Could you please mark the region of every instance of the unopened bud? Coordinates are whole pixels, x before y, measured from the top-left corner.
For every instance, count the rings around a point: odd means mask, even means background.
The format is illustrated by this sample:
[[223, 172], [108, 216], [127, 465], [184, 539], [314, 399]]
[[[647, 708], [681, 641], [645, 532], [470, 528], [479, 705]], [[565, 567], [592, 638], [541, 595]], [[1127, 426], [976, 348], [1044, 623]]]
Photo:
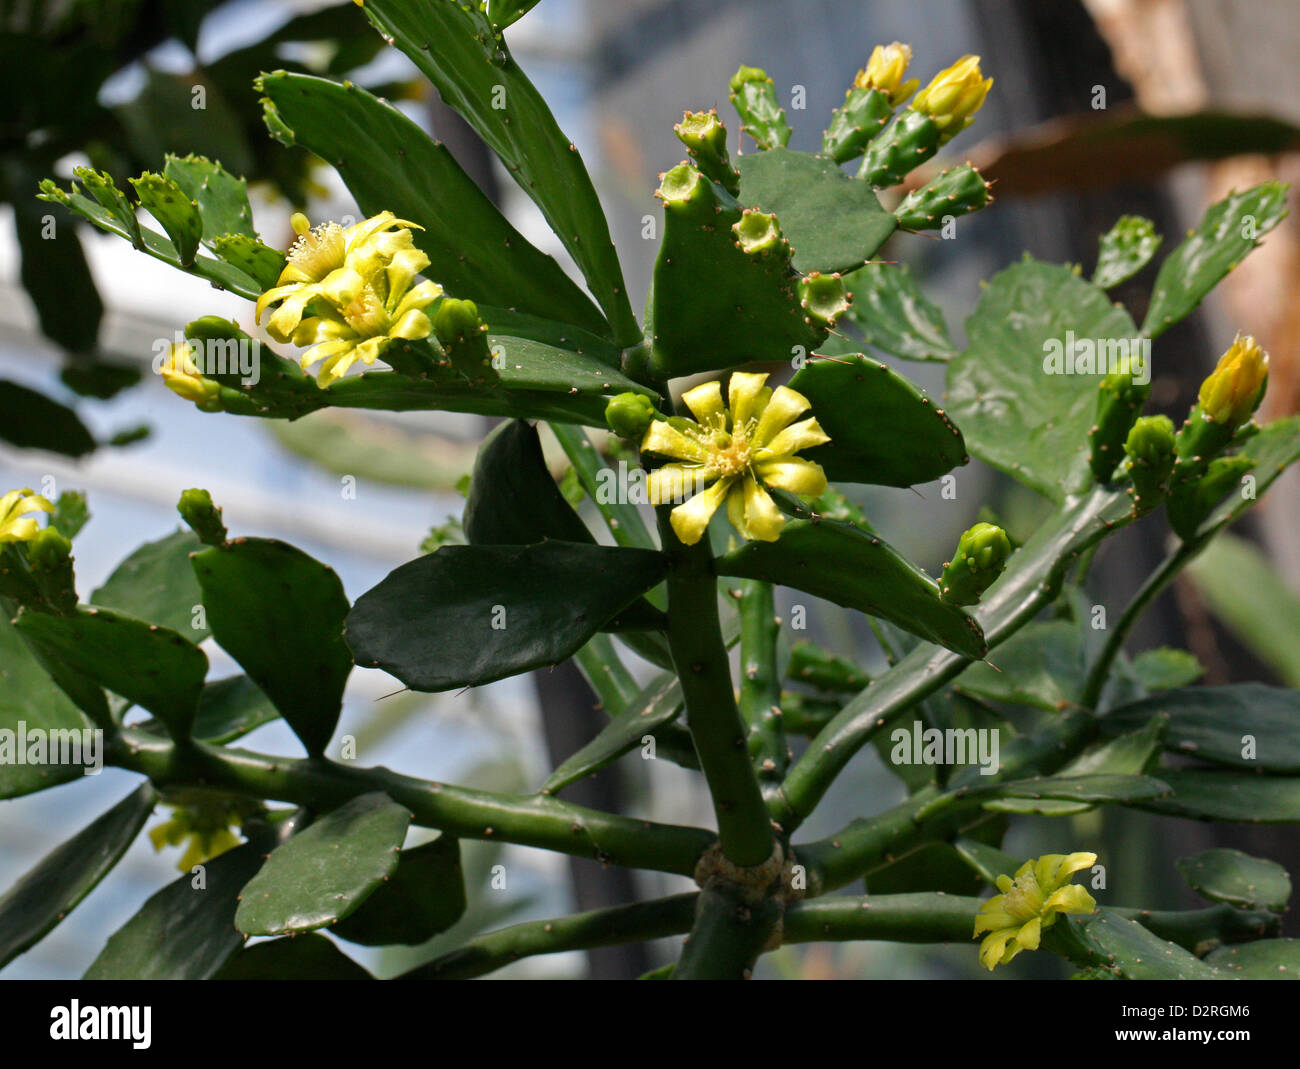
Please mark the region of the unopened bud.
[[1268, 356], [1252, 337], [1238, 334], [1232, 345], [1219, 360], [1215, 370], [1201, 385], [1198, 398], [1202, 415], [1216, 423], [1229, 424], [1234, 429], [1249, 419], [1262, 399], [1266, 384], [1268, 368]]
[[961, 535], [953, 560], [945, 566], [940, 582], [941, 593], [943, 600], [960, 605], [976, 604], [983, 592], [998, 578], [1012, 552], [1011, 542], [1003, 528], [981, 521]]
[[610, 399], [606, 407], [605, 414], [606, 423], [612, 431], [620, 437], [632, 441], [639, 442], [654, 420], [655, 410], [653, 402], [646, 395], [630, 392], [624, 392]]
[[929, 116], [941, 129], [941, 142], [947, 142], [968, 126], [983, 103], [993, 83], [993, 78], [984, 79], [979, 66], [979, 56], [966, 55], [948, 68], [936, 75], [912, 102], [911, 107], [915, 110]]
[[221, 519], [221, 509], [215, 506], [207, 489], [186, 489], [182, 494], [177, 507], [178, 511], [185, 522], [195, 533], [203, 543], [210, 545], [223, 545], [227, 539], [227, 531]]
[[1166, 415], [1139, 418], [1133, 425], [1124, 444], [1124, 449], [1130, 460], [1129, 469], [1133, 484], [1134, 507], [1140, 516], [1154, 509], [1165, 496], [1168, 479], [1175, 460], [1175, 435], [1173, 423]]
[[903, 80], [912, 58], [912, 51], [909, 45], [897, 42], [875, 46], [865, 69], [859, 72], [854, 81], [854, 88], [881, 90], [888, 95], [891, 106], [895, 107], [912, 94], [919, 84], [919, 79]]

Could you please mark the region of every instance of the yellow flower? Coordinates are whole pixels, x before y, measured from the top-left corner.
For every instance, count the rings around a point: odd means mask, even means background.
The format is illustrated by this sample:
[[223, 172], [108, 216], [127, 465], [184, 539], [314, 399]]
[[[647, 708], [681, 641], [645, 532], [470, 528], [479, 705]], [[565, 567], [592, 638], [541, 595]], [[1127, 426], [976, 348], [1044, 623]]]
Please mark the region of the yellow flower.
[[1096, 909], [1096, 902], [1082, 886], [1069, 883], [1073, 874], [1094, 864], [1097, 859], [1095, 853], [1079, 852], [1067, 855], [1051, 854], [1027, 862], [1018, 869], [1013, 879], [1001, 874], [995, 883], [1001, 893], [983, 903], [975, 920], [974, 936], [988, 932], [980, 947], [980, 962], [990, 970], [1000, 964], [1007, 964], [1023, 949], [1035, 950], [1039, 947], [1042, 930], [1053, 925], [1059, 913], [1090, 913]]
[[1238, 333], [1231, 347], [1222, 355], [1213, 373], [1204, 380], [1200, 388], [1198, 400], [1203, 414], [1215, 423], [1224, 423], [1234, 428], [1248, 420], [1261, 399], [1268, 371], [1268, 356], [1251, 336], [1244, 336]]
[[26, 514], [38, 511], [53, 513], [54, 507], [52, 503], [29, 488], [13, 490], [0, 497], [0, 543], [9, 542], [27, 541], [33, 538], [40, 529], [35, 518]]
[[912, 51], [909, 45], [894, 41], [891, 45], [878, 45], [874, 48], [867, 65], [854, 79], [854, 87], [861, 89], [878, 89], [889, 94], [891, 106], [896, 106], [913, 93], [919, 84], [919, 79], [902, 80], [912, 59]]
[[297, 328], [311, 301], [327, 294], [329, 284], [336, 274], [346, 269], [366, 277], [383, 267], [398, 253], [413, 248], [411, 228], [423, 229], [413, 222], [398, 219], [390, 212], [386, 211], [345, 228], [332, 221], [311, 228], [305, 215], [296, 212], [290, 221], [298, 237], [288, 251], [286, 264], [273, 288], [262, 294], [256, 305], [256, 319], [259, 323], [266, 308], [273, 303], [282, 302], [267, 322], [267, 330], [277, 341], [288, 342]]
[[167, 845], [176, 846], [186, 843], [186, 849], [176, 867], [183, 872], [190, 872], [194, 866], [202, 864], [241, 844], [241, 840], [229, 828], [242, 826], [244, 806], [205, 799], [186, 805], [172, 807], [172, 818], [150, 830], [149, 837], [156, 851], [160, 851]]
[[204, 411], [220, 411], [220, 384], [203, 376], [200, 369], [192, 360], [188, 344], [180, 343], [173, 346], [166, 360], [157, 368], [167, 387], [183, 398], [193, 402]]
[[688, 390], [681, 399], [696, 418], [653, 422], [640, 445], [642, 450], [685, 462], [666, 465], [650, 473], [646, 484], [652, 505], [678, 500], [689, 491], [699, 492], [671, 512], [671, 524], [680, 541], [691, 546], [700, 540], [714, 511], [726, 500], [731, 523], [745, 538], [774, 542], [787, 522], [764, 486], [815, 497], [826, 491], [827, 480], [819, 464], [795, 457], [796, 452], [831, 441], [813, 417], [794, 423], [811, 405], [803, 395], [783, 385], [774, 390], [764, 386], [767, 374], [737, 373], [731, 376], [728, 392], [729, 408], [724, 407], [720, 382], [714, 381]]
[[983, 79], [977, 55], [966, 55], [934, 78], [913, 100], [911, 107], [931, 117], [941, 129], [941, 141], [945, 142], [956, 136], [972, 122], [975, 114], [982, 105], [993, 82], [993, 78]]
[[416, 340], [428, 337], [433, 328], [423, 309], [443, 294], [441, 286], [429, 280], [413, 285], [416, 275], [430, 263], [426, 255], [414, 248], [397, 251], [386, 266], [366, 276], [347, 267], [333, 273], [321, 286], [325, 300], [319, 303], [319, 314], [302, 320], [292, 336], [293, 344], [312, 347], [301, 357], [304, 368], [323, 360], [317, 382], [324, 387], [340, 377], [358, 360], [371, 365], [390, 342], [396, 339]]

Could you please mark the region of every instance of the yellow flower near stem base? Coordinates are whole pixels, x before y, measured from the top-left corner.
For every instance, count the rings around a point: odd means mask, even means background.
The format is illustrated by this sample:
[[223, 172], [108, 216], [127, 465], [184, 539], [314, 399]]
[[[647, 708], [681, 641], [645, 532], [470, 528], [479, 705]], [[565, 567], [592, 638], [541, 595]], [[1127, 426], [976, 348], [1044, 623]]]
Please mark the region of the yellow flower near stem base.
[[322, 387], [340, 378], [358, 359], [370, 366], [389, 343], [397, 339], [418, 340], [429, 336], [433, 327], [424, 309], [444, 293], [440, 285], [427, 280], [413, 285], [416, 275], [430, 263], [427, 256], [416, 248], [399, 250], [386, 265], [365, 274], [347, 267], [332, 274], [321, 287], [324, 300], [317, 302], [317, 314], [301, 320], [292, 337], [293, 344], [310, 347], [301, 359], [303, 368], [324, 360], [317, 377]]
[[949, 141], [973, 122], [975, 113], [980, 109], [993, 83], [993, 78], [983, 79], [977, 55], [965, 55], [949, 67], [937, 74], [925, 88], [912, 100], [911, 108], [930, 116], [941, 130], [941, 144]]
[[802, 394], [785, 386], [765, 387], [766, 374], [736, 373], [730, 377], [727, 406], [723, 403], [721, 383], [715, 380], [687, 391], [681, 399], [696, 418], [653, 422], [642, 440], [641, 450], [677, 460], [650, 473], [646, 484], [651, 504], [664, 504], [694, 492], [694, 496], [672, 510], [670, 520], [677, 537], [688, 546], [699, 543], [715, 510], [725, 501], [732, 525], [747, 539], [775, 541], [787, 522], [765, 487], [770, 487], [809, 497], [821, 495], [828, 484], [820, 465], [794, 456], [798, 452], [830, 441], [814, 417], [794, 422], [812, 406]]
[[1078, 852], [1067, 855], [1052, 854], [1028, 861], [1018, 869], [1013, 878], [1001, 874], [995, 883], [1001, 893], [983, 903], [976, 918], [973, 937], [988, 932], [980, 947], [980, 961], [989, 970], [1013, 960], [1021, 950], [1037, 950], [1040, 944], [1042, 930], [1051, 927], [1060, 913], [1087, 914], [1096, 910], [1096, 902], [1083, 886], [1069, 883], [1074, 873], [1092, 866], [1097, 860], [1096, 853]]
[[290, 221], [298, 237], [287, 252], [287, 261], [274, 287], [262, 294], [256, 305], [256, 319], [259, 323], [268, 306], [281, 302], [267, 322], [267, 332], [278, 341], [288, 342], [296, 331], [311, 301], [328, 294], [331, 284], [338, 286], [337, 274], [345, 269], [366, 277], [387, 264], [399, 252], [414, 249], [411, 228], [422, 229], [416, 223], [396, 218], [392, 212], [386, 211], [348, 227], [332, 222], [321, 223], [312, 229], [305, 215], [296, 212]]
[[54, 507], [52, 503], [29, 488], [12, 490], [0, 497], [0, 543], [26, 541], [32, 539], [41, 529], [31, 513], [38, 512], [53, 513]]
[[241, 839], [229, 829], [241, 826], [243, 814], [238, 807], [206, 803], [190, 806], [172, 807], [172, 818], [150, 830], [149, 837], [156, 851], [160, 851], [167, 845], [178, 846], [186, 842], [186, 848], [177, 865], [181, 872], [190, 872], [194, 866], [202, 864], [241, 844]]

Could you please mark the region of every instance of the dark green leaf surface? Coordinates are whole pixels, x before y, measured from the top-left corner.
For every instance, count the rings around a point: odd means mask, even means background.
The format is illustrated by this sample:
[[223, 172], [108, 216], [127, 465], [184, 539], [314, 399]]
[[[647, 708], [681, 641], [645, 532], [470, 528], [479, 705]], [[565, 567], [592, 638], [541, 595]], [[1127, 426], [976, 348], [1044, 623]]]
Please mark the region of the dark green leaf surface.
[[202, 544], [190, 530], [181, 529], [159, 540], [142, 545], [118, 565], [105, 583], [90, 596], [91, 603], [116, 610], [174, 630], [197, 644], [210, 634], [208, 627], [194, 628], [195, 608], [202, 604], [202, 595], [190, 561], [190, 554], [202, 550]]
[[[1219, 764], [1277, 773], [1300, 773], [1300, 692], [1253, 683], [1214, 687], [1176, 688], [1109, 712], [1101, 721], [1103, 730], [1112, 734], [1134, 729], [1161, 713], [1170, 718], [1165, 744], [1170, 751]], [[1249, 756], [1247, 735], [1253, 740], [1254, 756]]]
[[1192, 684], [1204, 674], [1204, 668], [1192, 653], [1168, 646], [1144, 651], [1134, 658], [1130, 667], [1133, 675], [1146, 690], [1154, 692], [1167, 690]]
[[369, 973], [345, 954], [327, 937], [314, 933], [307, 933], [298, 936], [276, 939], [246, 947], [233, 956], [213, 979], [220, 980], [320, 980], [345, 981], [374, 979]]
[[908, 266], [904, 264], [868, 263], [845, 278], [845, 285], [853, 296], [853, 303], [846, 315], [861, 332], [868, 343], [889, 354], [905, 359], [923, 361], [948, 361], [957, 355], [940, 310], [922, 294]]
[[431, 258], [426, 274], [454, 295], [570, 323], [601, 333], [606, 328], [602, 314], [551, 258], [532, 246], [484, 195], [442, 144], [434, 141], [401, 112], [355, 85], [277, 71], [260, 79], [265, 106], [274, 110], [273, 130], [291, 130], [292, 143], [305, 147], [335, 167], [367, 216], [387, 210], [424, 228], [414, 232], [414, 243]]
[[265, 539], [238, 539], [223, 546], [207, 548], [192, 558], [214, 638], [265, 692], [311, 754], [320, 754], [333, 736], [352, 659], [341, 633], [349, 605], [341, 583], [333, 570], [287, 543]]
[[1273, 181], [1239, 193], [1233, 193], [1210, 208], [1197, 228], [1164, 259], [1154, 284], [1152, 297], [1142, 329], [1145, 334], [1155, 337], [1189, 314], [1226, 274], [1260, 243], [1258, 239], [1274, 227], [1286, 214], [1286, 183]]
[[72, 457], [79, 457], [94, 450], [97, 444], [91, 433], [72, 409], [34, 390], [7, 380], [0, 380], [0, 412], [4, 412], [4, 419], [0, 424], [0, 438], [19, 449], [41, 449]]
[[988, 663], [973, 663], [959, 678], [957, 685], [963, 692], [989, 700], [1056, 710], [1077, 702], [1082, 688], [1084, 672], [1082, 638], [1077, 625], [1070, 621], [1056, 620], [1043, 623], [1032, 623], [1015, 634], [990, 655]]
[[208, 667], [207, 655], [181, 634], [116, 611], [82, 606], [70, 617], [24, 611], [17, 620], [18, 631], [49, 660], [59, 662], [148, 711], [163, 721], [174, 738], [188, 738]]
[[0, 899], [0, 967], [35, 944], [77, 906], [115, 865], [132, 842], [153, 810], [156, 795], [152, 786], [146, 782], [80, 832], [57, 847], [21, 878]]
[[1141, 980], [1220, 979], [1227, 978], [1211, 965], [1207, 965], [1182, 948], [1157, 937], [1136, 921], [1126, 919], [1103, 907], [1091, 916], [1082, 919], [1068, 918], [1064, 921], [1097, 959], [1097, 964], [1114, 969], [1124, 979]]
[[1264, 909], [1281, 913], [1286, 907], [1292, 891], [1289, 875], [1283, 867], [1272, 861], [1254, 857], [1233, 849], [1216, 848], [1205, 851], [1195, 856], [1178, 859], [1177, 868], [1190, 887], [1203, 897], [1215, 902], [1224, 902], [1241, 909]]
[[481, 136], [540, 209], [578, 265], [611, 325], [612, 336], [619, 345], [633, 345], [641, 335], [625, 291], [621, 271], [599, 200], [578, 152], [559, 128], [544, 100], [516, 63], [482, 11], [441, 0], [368, 0], [363, 9], [376, 28], [396, 44], [432, 82], [447, 105], [458, 111]]
[[776, 542], [748, 542], [715, 562], [719, 574], [758, 579], [790, 586], [826, 600], [888, 620], [921, 637], [972, 657], [981, 657], [987, 648], [978, 624], [960, 608], [941, 599], [937, 582], [883, 541], [850, 524], [826, 519], [790, 521]]
[[1249, 497], [1243, 492], [1231, 492], [1214, 510], [1197, 531], [1197, 536], [1202, 537], [1220, 528], [1235, 519], [1252, 506], [1255, 502], [1286, 468], [1300, 459], [1300, 414], [1273, 421], [1247, 440], [1241, 452], [1255, 461], [1255, 466], [1250, 473], [1254, 480], [1254, 495]]
[[541, 789], [541, 793], [556, 794], [568, 785], [600, 770], [641, 744], [644, 735], [654, 736], [658, 728], [673, 721], [683, 709], [683, 699], [680, 686], [674, 674], [666, 672], [655, 677], [627, 708], [619, 713], [588, 743], [556, 767]]
[[352, 913], [332, 926], [333, 933], [352, 942], [370, 946], [419, 945], [451, 927], [465, 912], [467, 903], [458, 838], [444, 833], [435, 840], [401, 852], [396, 869], [389, 878]]
[[437, 691], [480, 684], [566, 660], [622, 608], [663, 579], [667, 560], [658, 552], [563, 542], [544, 542], [526, 546], [448, 546], [400, 567], [358, 600], [347, 620], [347, 638], [359, 664], [385, 669], [414, 690]]
[[[1136, 339], [1138, 331], [1125, 311], [1112, 303], [1102, 290], [1063, 267], [1027, 260], [1001, 272], [989, 282], [967, 324], [969, 347], [949, 364], [948, 376], [949, 414], [962, 429], [970, 452], [1056, 501], [1089, 481], [1087, 434], [1094, 421], [1101, 374], [1045, 374], [1046, 343], [1059, 342], [1064, 349], [1069, 331], [1077, 341], [1101, 342]], [[1103, 351], [1097, 363], [1108, 363]], [[1076, 362], [1084, 355], [1080, 346]]]
[[325, 815], [272, 852], [258, 873], [242, 889], [234, 926], [247, 935], [268, 935], [312, 931], [349, 915], [393, 873], [412, 814], [379, 791], [360, 796]]
[[851, 271], [869, 260], [896, 228], [897, 220], [882, 208], [868, 184], [850, 179], [827, 157], [777, 147], [740, 156], [736, 162], [741, 178], [740, 205], [776, 215], [782, 231], [793, 248], [793, 265], [801, 274]]
[[1218, 947], [1207, 956], [1206, 961], [1229, 977], [1250, 980], [1291, 980], [1300, 979], [1300, 938], [1260, 940], [1240, 945]]
[[85, 975], [85, 979], [209, 979], [218, 973], [226, 961], [242, 947], [243, 937], [233, 924], [240, 891], [261, 867], [270, 842], [248, 842], [204, 864], [202, 886], [196, 886], [199, 877], [187, 873], [150, 897], [133, 917], [110, 938]]
[[1300, 776], [1266, 776], [1226, 769], [1178, 768], [1160, 768], [1157, 774], [1173, 789], [1170, 797], [1138, 803], [1138, 807], [1161, 813], [1197, 819], [1264, 824], [1300, 823]]
[[910, 382], [881, 363], [860, 354], [813, 360], [796, 373], [789, 386], [807, 397], [820, 425], [832, 441], [804, 452], [802, 457], [821, 464], [831, 482], [855, 482], [902, 487], [929, 482], [969, 460], [961, 434], [944, 412]]

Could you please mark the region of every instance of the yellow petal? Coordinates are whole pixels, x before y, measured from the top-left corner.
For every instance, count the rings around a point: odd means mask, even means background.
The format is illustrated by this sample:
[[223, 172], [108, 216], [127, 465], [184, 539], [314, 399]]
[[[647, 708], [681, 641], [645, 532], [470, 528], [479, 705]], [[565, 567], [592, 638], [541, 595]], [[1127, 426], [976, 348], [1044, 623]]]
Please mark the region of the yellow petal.
[[754, 479], [748, 477], [744, 482], [744, 514], [746, 531], [742, 532], [748, 538], [764, 541], [776, 541], [787, 521], [767, 491]]
[[726, 496], [731, 480], [720, 480], [711, 486], [698, 493], [687, 502], [672, 510], [670, 516], [671, 525], [678, 538], [686, 545], [693, 545], [699, 542], [706, 530], [713, 514]]
[[389, 336], [393, 338], [398, 338], [410, 340], [418, 340], [428, 337], [432, 328], [427, 316], [422, 310], [413, 309], [404, 313], [394, 326], [390, 329]]
[[657, 420], [652, 423], [641, 443], [641, 451], [654, 453], [676, 459], [704, 463], [709, 457], [709, 452], [704, 445], [683, 433], [666, 421]]
[[759, 447], [772, 447], [772, 439], [782, 430], [811, 407], [809, 401], [801, 394], [785, 386], [778, 386], [763, 411], [753, 439]]
[[758, 404], [768, 375], [764, 373], [752, 373], [736, 372], [731, 377], [728, 389], [729, 404], [734, 428], [742, 427], [753, 417], [758, 415]]
[[1016, 934], [1016, 928], [1005, 928], [990, 934], [982, 942], [979, 954], [981, 963], [991, 971], [997, 964], [1002, 964], [1007, 944]]
[[1090, 894], [1082, 885], [1070, 884], [1055, 891], [1045, 902], [1044, 909], [1061, 913], [1084, 914], [1092, 913], [1096, 908], [1096, 902]]
[[824, 493], [827, 487], [827, 481], [823, 469], [817, 463], [793, 458], [786, 460], [777, 460], [761, 462], [756, 465], [757, 474], [767, 486], [806, 496], [816, 497]]
[[1025, 923], [1019, 930], [1016, 936], [1016, 943], [1025, 949], [1034, 950], [1038, 949], [1041, 939], [1041, 932], [1042, 922], [1040, 917], [1034, 917]]
[[348, 265], [330, 273], [320, 284], [320, 292], [331, 302], [337, 306], [341, 307], [355, 300], [365, 286], [365, 280], [360, 273]]
[[722, 415], [724, 409], [721, 391], [721, 384], [715, 380], [697, 386], [685, 392], [681, 399], [699, 423], [705, 426], [712, 426], [719, 422], [718, 417]]
[[423, 309], [443, 294], [443, 288], [437, 283], [430, 281], [426, 281], [419, 284], [409, 291], [401, 300], [394, 311], [393, 315], [395, 319], [399, 319], [409, 311], [415, 309]]
[[649, 502], [654, 505], [684, 502], [689, 494], [701, 488], [718, 477], [715, 473], [703, 467], [688, 467], [678, 464], [668, 464], [648, 474], [646, 483]]
[[787, 426], [757, 451], [759, 459], [775, 458], [792, 455], [807, 449], [830, 442], [830, 438], [821, 428], [816, 418], [809, 418], [791, 426]]

